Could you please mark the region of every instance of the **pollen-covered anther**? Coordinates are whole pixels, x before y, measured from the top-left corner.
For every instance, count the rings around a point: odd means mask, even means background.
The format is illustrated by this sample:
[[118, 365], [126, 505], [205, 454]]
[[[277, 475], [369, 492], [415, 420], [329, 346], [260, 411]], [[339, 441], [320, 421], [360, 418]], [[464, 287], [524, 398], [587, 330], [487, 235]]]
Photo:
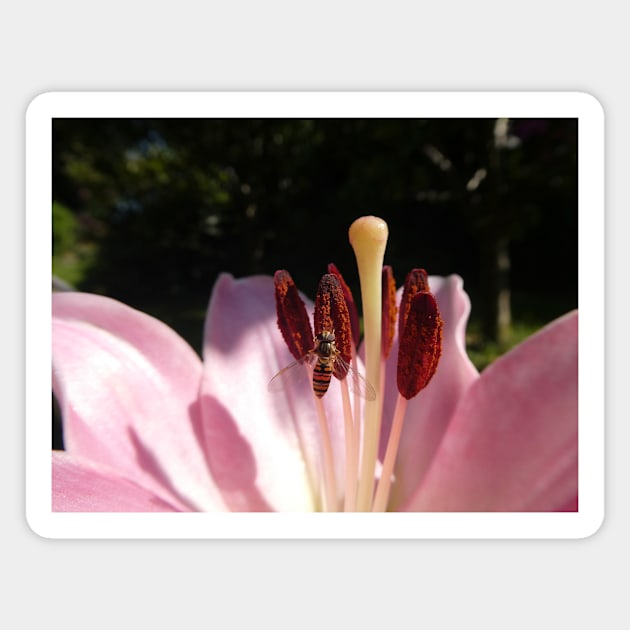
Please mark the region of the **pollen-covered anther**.
[[441, 355], [443, 322], [434, 296], [429, 291], [421, 291], [410, 299], [407, 318], [399, 344], [399, 350], [397, 372], [397, 383], [400, 394], [407, 399], [411, 399], [426, 387], [435, 373]]
[[[335, 337], [335, 346], [337, 353], [348, 365], [352, 358], [352, 335], [349, 312], [341, 285], [337, 276], [329, 273], [324, 275], [320, 281], [315, 299], [314, 318], [314, 328], [316, 336], [326, 332], [333, 332]], [[334, 372], [335, 376], [341, 379], [346, 376], [347, 371], [341, 368], [337, 361]]]
[[396, 287], [392, 267], [388, 265], [384, 265], [382, 273], [382, 326], [381, 345], [382, 355], [385, 359], [389, 356], [393, 343], [397, 312], [396, 299]]
[[286, 344], [293, 357], [297, 360], [301, 360], [310, 351], [314, 348], [314, 337], [306, 307], [290, 274], [285, 270], [277, 270], [274, 275], [274, 280], [277, 316], [277, 323]]
[[328, 263], [328, 273], [335, 275], [339, 280], [344, 296], [349, 313], [352, 335], [352, 340], [356, 348], [360, 340], [360, 328], [358, 310], [351, 291], [342, 275], [334, 263]]
[[418, 293], [424, 291], [430, 291], [427, 272], [423, 269], [419, 268], [413, 268], [407, 275], [404, 284], [403, 292], [400, 303], [399, 310], [399, 319], [398, 334], [401, 338], [409, 312], [411, 299]]

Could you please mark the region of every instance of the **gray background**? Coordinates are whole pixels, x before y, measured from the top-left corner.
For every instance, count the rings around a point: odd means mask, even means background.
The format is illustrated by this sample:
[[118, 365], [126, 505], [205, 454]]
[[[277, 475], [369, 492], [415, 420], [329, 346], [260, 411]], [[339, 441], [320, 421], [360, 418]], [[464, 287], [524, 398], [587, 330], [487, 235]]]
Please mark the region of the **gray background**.
[[[323, 2], [301, 6], [293, 2], [171, 3], [160, 6], [147, 3], [94, 5], [61, 0], [55, 3], [25, 2], [13, 8], [0, 42], [4, 84], [1, 102], [3, 209], [2, 248], [3, 296], [3, 379], [5, 438], [1, 469], [3, 501], [2, 578], [5, 603], [2, 616], [16, 627], [110, 628], [215, 627], [335, 627], [516, 628], [597, 627], [624, 627], [628, 621], [627, 590], [616, 570], [628, 556], [628, 424], [620, 411], [627, 377], [619, 370], [628, 340], [626, 292], [619, 284], [627, 266], [628, 201], [626, 147], [630, 132], [627, 114], [630, 104], [624, 70], [629, 47], [620, 4], [604, 0], [591, 10], [537, 1], [513, 6], [499, 1], [435, 7], [392, 0], [382, 12], [380, 4]], [[606, 110], [607, 202], [607, 410], [606, 519], [598, 533], [583, 541], [393, 541], [389, 542], [51, 541], [39, 538], [28, 529], [24, 516], [24, 405], [23, 304], [24, 112], [31, 99], [42, 91], [78, 90], [362, 89], [401, 90], [581, 90], [596, 95]]]

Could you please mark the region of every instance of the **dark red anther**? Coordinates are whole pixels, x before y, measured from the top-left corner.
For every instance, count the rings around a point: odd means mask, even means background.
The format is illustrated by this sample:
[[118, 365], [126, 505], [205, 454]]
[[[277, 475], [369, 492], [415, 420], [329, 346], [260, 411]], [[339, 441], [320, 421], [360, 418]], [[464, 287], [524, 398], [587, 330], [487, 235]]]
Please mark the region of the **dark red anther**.
[[333, 274], [339, 279], [340, 283], [348, 309], [349, 314], [352, 334], [352, 338], [355, 348], [358, 347], [360, 339], [360, 327], [358, 310], [349, 286], [348, 286], [343, 277], [334, 263], [329, 263], [328, 268], [328, 273]]
[[435, 373], [441, 353], [443, 324], [435, 298], [429, 291], [420, 291], [410, 300], [406, 322], [404, 329], [399, 341], [399, 349], [397, 371], [397, 383], [400, 394], [407, 399], [411, 399], [428, 384]]
[[422, 291], [430, 291], [427, 272], [423, 269], [415, 268], [408, 273], [405, 280], [404, 287], [399, 309], [399, 315], [398, 336], [401, 338], [409, 311], [411, 299], [418, 293]]
[[396, 323], [397, 310], [396, 301], [396, 287], [392, 267], [386, 264], [382, 271], [382, 333], [381, 337], [382, 355], [385, 360], [389, 355], [393, 342]]
[[[325, 331], [335, 333], [335, 347], [341, 358], [348, 364], [352, 361], [352, 336], [349, 312], [340, 282], [337, 276], [333, 274], [325, 274], [320, 281], [315, 299], [314, 318], [314, 328], [316, 336]], [[339, 368], [341, 364], [338, 361], [335, 365], [335, 377], [343, 379], [348, 371]]]
[[287, 270], [277, 270], [274, 275], [274, 279], [278, 326], [290, 352], [296, 360], [302, 359], [308, 352], [314, 348], [314, 336], [304, 302], [300, 297], [296, 285]]

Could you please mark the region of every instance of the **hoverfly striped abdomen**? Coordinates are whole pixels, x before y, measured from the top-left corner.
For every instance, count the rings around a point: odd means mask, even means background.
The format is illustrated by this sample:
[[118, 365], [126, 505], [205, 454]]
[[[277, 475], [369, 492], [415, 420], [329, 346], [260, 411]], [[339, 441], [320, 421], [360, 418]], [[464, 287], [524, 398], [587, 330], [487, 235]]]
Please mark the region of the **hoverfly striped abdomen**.
[[313, 390], [316, 396], [320, 399], [327, 391], [331, 382], [332, 370], [332, 366], [329, 360], [320, 358], [317, 362], [313, 370]]
[[320, 398], [326, 393], [330, 385], [333, 367], [331, 358], [335, 355], [336, 350], [334, 333], [324, 331], [317, 336], [316, 341], [316, 346], [314, 351], [317, 356], [317, 361], [313, 370], [313, 390], [316, 396]]

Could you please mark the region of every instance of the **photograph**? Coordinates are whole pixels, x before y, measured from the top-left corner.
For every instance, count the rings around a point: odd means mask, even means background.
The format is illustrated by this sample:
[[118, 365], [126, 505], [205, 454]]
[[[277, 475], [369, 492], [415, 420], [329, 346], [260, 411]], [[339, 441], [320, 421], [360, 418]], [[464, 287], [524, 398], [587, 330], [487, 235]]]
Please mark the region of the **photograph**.
[[232, 94], [236, 106], [186, 110], [132, 107], [77, 115], [74, 108], [52, 105], [34, 113], [46, 124], [50, 186], [48, 191], [52, 240], [49, 283], [52, 410], [49, 438], [48, 517], [67, 524], [72, 514], [204, 513], [226, 527], [222, 514], [324, 515], [350, 537], [345, 524], [374, 520], [384, 527], [399, 515], [454, 518], [506, 516], [564, 518], [583, 514], [580, 467], [583, 463], [578, 370], [579, 201], [584, 116], [579, 107], [529, 107], [496, 106], [491, 98], [467, 116], [456, 97], [441, 95], [452, 106], [449, 115], [430, 115], [435, 107], [407, 106], [354, 107], [355, 100], [336, 108], [340, 97], [321, 107], [243, 106], [244, 95]]

